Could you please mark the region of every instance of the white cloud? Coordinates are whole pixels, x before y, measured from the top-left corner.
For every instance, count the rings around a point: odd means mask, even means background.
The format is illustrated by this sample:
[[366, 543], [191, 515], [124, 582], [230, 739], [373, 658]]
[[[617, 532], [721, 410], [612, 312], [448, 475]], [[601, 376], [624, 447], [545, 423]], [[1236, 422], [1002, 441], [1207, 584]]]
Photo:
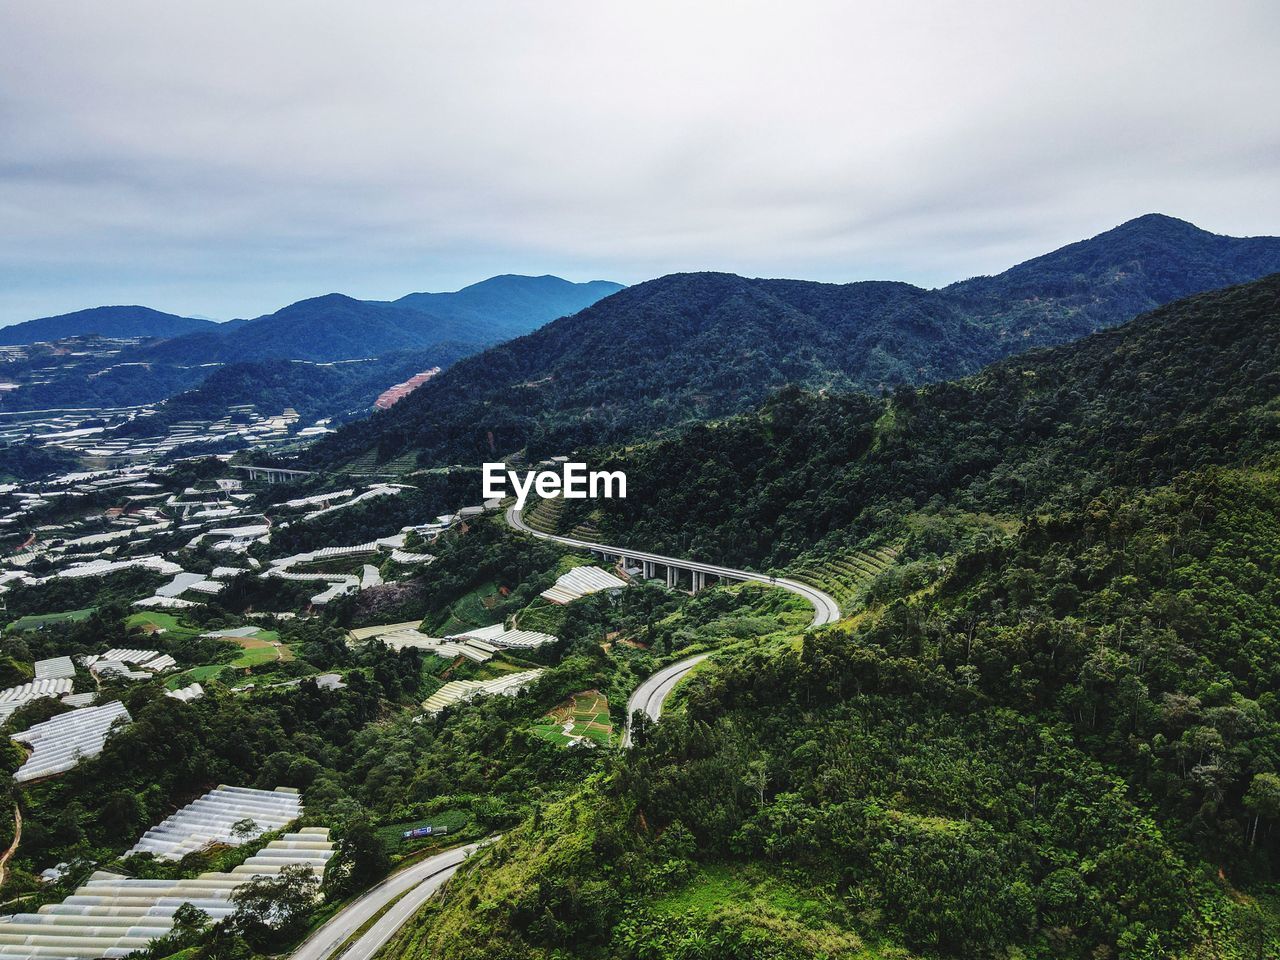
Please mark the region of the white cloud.
[[141, 302], [180, 312], [249, 316], [330, 289], [370, 297], [452, 287], [498, 272], [549, 272], [632, 282], [673, 270], [708, 269], [846, 280], [876, 276], [935, 283], [998, 268], [1148, 211], [1168, 212], [1224, 233], [1280, 233], [1280, 143], [1270, 120], [1280, 87], [1274, 44], [1280, 17], [1274, 3], [856, 4], [841, 2], [532, 2], [189, 3], [87, 1], [0, 7], [0, 323], [102, 302]]

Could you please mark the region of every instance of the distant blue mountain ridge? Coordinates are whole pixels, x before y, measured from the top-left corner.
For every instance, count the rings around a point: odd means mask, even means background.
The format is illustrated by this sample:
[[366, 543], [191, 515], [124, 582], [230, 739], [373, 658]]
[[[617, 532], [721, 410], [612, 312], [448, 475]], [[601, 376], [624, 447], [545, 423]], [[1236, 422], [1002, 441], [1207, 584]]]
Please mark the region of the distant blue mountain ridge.
[[267, 315], [221, 323], [170, 314], [141, 306], [105, 306], [22, 322], [0, 329], [0, 344], [26, 344], [94, 334], [114, 338], [147, 338], [159, 341], [135, 347], [128, 358], [162, 363], [195, 364], [271, 359], [297, 359], [321, 362], [372, 357], [396, 351], [420, 349], [446, 343], [485, 346], [523, 334], [561, 316], [573, 314], [624, 287], [608, 281], [574, 283], [558, 277], [503, 275], [448, 293], [413, 293], [392, 302], [360, 300], [336, 293], [299, 301]]

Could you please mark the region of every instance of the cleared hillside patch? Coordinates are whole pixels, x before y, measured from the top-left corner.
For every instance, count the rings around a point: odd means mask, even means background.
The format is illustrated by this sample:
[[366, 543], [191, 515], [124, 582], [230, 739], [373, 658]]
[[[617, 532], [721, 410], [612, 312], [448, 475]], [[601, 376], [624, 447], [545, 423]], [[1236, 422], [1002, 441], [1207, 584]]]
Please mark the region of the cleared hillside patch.
[[543, 720], [533, 727], [533, 732], [543, 738], [562, 746], [577, 744], [585, 740], [598, 746], [609, 746], [613, 741], [613, 726], [610, 718], [608, 699], [599, 691], [593, 689], [574, 694], [552, 709]]

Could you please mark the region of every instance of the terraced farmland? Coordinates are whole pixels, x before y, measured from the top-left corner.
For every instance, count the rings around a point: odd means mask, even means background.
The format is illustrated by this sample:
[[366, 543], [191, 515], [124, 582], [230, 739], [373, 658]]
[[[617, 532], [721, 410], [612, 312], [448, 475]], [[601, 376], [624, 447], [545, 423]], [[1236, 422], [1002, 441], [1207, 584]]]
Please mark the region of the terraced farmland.
[[588, 520], [574, 526], [567, 535], [573, 538], [586, 541], [597, 542], [601, 539], [598, 529], [593, 521]]
[[896, 562], [899, 551], [897, 547], [890, 546], [864, 551], [856, 551], [801, 559], [787, 571], [787, 576], [823, 590], [835, 598], [843, 613], [849, 613], [858, 606], [865, 591], [872, 581]]
[[364, 454], [342, 467], [338, 468], [335, 472], [354, 476], [400, 476], [417, 469], [417, 454], [410, 453], [386, 462], [379, 462], [377, 451], [373, 450]]
[[485, 583], [464, 595], [452, 604], [447, 615], [436, 625], [425, 624], [423, 630], [433, 636], [451, 636], [493, 624], [498, 617], [491, 609], [501, 600], [498, 585], [493, 583]]
[[[572, 515], [566, 516], [566, 505], [563, 498], [558, 497], [550, 499], [532, 499], [521, 513], [526, 525], [539, 532], [554, 535], [563, 535], [586, 541], [599, 541], [599, 532], [589, 514], [584, 515], [580, 508], [568, 512]], [[515, 501], [510, 497], [503, 505], [504, 510]]]
[[552, 534], [558, 534], [560, 521], [564, 508], [564, 501], [560, 497], [551, 499], [541, 499], [523, 511], [523, 518], [526, 524], [533, 529], [543, 533]]
[[520, 629], [538, 631], [557, 635], [563, 626], [565, 615], [564, 606], [554, 605], [542, 599], [538, 598], [516, 615], [516, 623]]

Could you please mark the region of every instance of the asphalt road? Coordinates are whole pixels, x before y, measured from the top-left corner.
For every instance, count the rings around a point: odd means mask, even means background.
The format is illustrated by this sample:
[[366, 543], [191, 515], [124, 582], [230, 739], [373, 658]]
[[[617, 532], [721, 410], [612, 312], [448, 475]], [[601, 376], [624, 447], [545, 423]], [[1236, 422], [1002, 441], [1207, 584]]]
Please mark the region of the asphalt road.
[[696, 666], [708, 657], [708, 652], [684, 659], [661, 669], [641, 683], [628, 700], [627, 709], [628, 721], [623, 733], [622, 748], [631, 747], [631, 736], [630, 719], [636, 711], [641, 711], [655, 721], [659, 719], [664, 702], [676, 685]]
[[[341, 954], [342, 960], [371, 960], [412, 915], [448, 880], [477, 845], [472, 844], [446, 851], [390, 876], [333, 917], [295, 951], [294, 960], [331, 960], [340, 947], [392, 901], [397, 901]], [[677, 565], [729, 580], [760, 582], [804, 597], [814, 608], [813, 627], [836, 622], [840, 617], [839, 606], [829, 595], [807, 584], [748, 571], [695, 562], [543, 533], [527, 526], [514, 506], [505, 512], [508, 525], [532, 536], [581, 549], [600, 549], [642, 561]], [[678, 683], [710, 654], [702, 653], [668, 665], [643, 681], [628, 700], [628, 716], [639, 710], [657, 721], [667, 697]], [[630, 726], [624, 732], [623, 747], [630, 746]]]
[[594, 549], [612, 553], [624, 554], [631, 559], [651, 562], [663, 565], [672, 564], [687, 570], [695, 570], [729, 580], [758, 582], [783, 589], [801, 596], [813, 606], [815, 613], [810, 625], [815, 627], [837, 622], [840, 618], [839, 607], [835, 600], [819, 589], [797, 581], [758, 573], [644, 552], [540, 532], [527, 526], [514, 506], [506, 510], [506, 522], [514, 528], [538, 538], [549, 540], [580, 549]]
[[[840, 620], [839, 606], [833, 598], [819, 589], [791, 579], [774, 577], [749, 571], [689, 561], [540, 532], [526, 525], [518, 510], [513, 506], [507, 509], [505, 517], [509, 526], [538, 538], [549, 540], [579, 549], [595, 549], [625, 555], [631, 559], [664, 565], [673, 563], [684, 569], [693, 569], [728, 580], [759, 582], [786, 590], [804, 598], [815, 610], [810, 626], [819, 627]], [[664, 701], [677, 684], [709, 654], [699, 654], [667, 666], [642, 682], [628, 700], [627, 715], [629, 719], [636, 710], [641, 710], [655, 721], [659, 718]], [[629, 721], [621, 742], [624, 748], [631, 745]]]
[[476, 848], [478, 844], [469, 844], [435, 855], [392, 875], [357, 899], [329, 920], [295, 951], [293, 960], [330, 960], [342, 945], [398, 896], [405, 894], [340, 955], [345, 960], [369, 960], [394, 934], [444, 883]]

